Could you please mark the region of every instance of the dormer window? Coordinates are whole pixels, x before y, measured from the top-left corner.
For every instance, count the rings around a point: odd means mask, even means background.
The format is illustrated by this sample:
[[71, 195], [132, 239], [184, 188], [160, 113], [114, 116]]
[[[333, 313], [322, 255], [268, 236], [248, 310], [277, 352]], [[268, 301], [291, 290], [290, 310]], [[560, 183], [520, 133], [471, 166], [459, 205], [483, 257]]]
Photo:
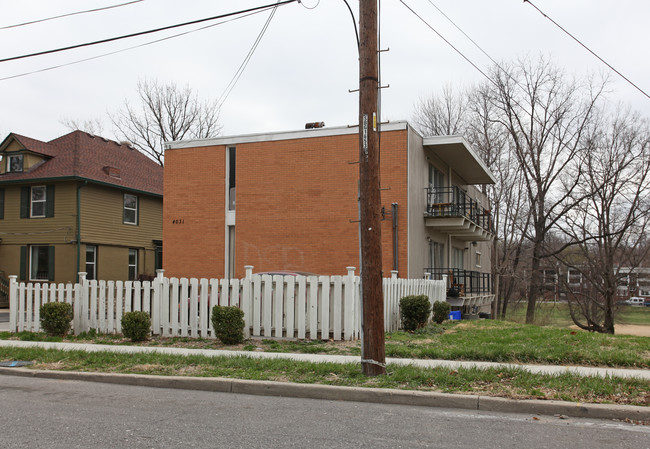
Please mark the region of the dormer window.
[[23, 172], [23, 155], [22, 154], [18, 155], [7, 155], [7, 172]]

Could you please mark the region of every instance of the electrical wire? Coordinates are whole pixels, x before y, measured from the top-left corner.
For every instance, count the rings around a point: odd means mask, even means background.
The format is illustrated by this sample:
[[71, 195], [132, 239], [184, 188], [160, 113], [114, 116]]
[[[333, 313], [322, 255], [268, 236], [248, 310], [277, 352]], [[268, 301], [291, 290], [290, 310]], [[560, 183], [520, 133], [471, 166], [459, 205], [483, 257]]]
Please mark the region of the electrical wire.
[[260, 42], [277, 10], [277, 6], [272, 9], [272, 11], [249, 51], [231, 80], [222, 93], [218, 104], [217, 109], [221, 108], [230, 94], [243, 73]]
[[56, 49], [48, 50], [35, 53], [0, 59], [0, 63], [5, 62], [33, 57], [79, 48], [101, 44], [158, 32], [181, 27], [224, 18], [260, 10], [265, 10], [296, 2], [298, 0], [286, 0], [275, 3], [276, 4], [265, 5], [220, 15], [196, 20], [178, 24], [167, 26], [145, 31], [114, 37], [86, 43], [73, 45]]
[[66, 17], [83, 14], [101, 11], [130, 5], [144, 1], [145, 0], [135, 0], [132, 1], [115, 5], [104, 7], [81, 11], [59, 15], [42, 19], [39, 19], [23, 23], [5, 26], [0, 27], [0, 30], [13, 28], [25, 26]]
[[305, 6], [302, 0], [298, 0], [298, 3], [302, 5], [305, 9], [312, 10], [316, 8], [320, 5], [320, 1], [322, 0], [317, 0], [316, 6], [310, 7]]
[[597, 54], [588, 47], [564, 28], [543, 12], [534, 4], [528, 0], [524, 0], [524, 2], [529, 4], [533, 7], [541, 14], [566, 34], [588, 51], [594, 56], [622, 78], [631, 85], [644, 95], [650, 99], [650, 95], [643, 90], [621, 73]]
[[466, 56], [439, 32], [415, 11], [408, 5], [402, 0], [399, 1], [408, 9], [429, 28], [435, 33], [446, 43], [464, 59], [486, 78], [494, 83], [488, 75], [482, 70], [472, 61]]
[[347, 7], [350, 13], [351, 17], [353, 21], [354, 28], [357, 42], [357, 47], [359, 53], [360, 41], [356, 19], [355, 20], [354, 14], [347, 0], [343, 0]]
[[232, 18], [213, 24], [208, 25], [198, 28], [151, 41], [114, 51], [78, 60], [51, 66], [45, 68], [22, 73], [1, 78], [0, 81], [12, 79], [52, 70], [93, 60], [146, 46], [161, 42], [207, 29], [230, 22], [241, 19], [264, 12], [266, 10], [259, 10]]

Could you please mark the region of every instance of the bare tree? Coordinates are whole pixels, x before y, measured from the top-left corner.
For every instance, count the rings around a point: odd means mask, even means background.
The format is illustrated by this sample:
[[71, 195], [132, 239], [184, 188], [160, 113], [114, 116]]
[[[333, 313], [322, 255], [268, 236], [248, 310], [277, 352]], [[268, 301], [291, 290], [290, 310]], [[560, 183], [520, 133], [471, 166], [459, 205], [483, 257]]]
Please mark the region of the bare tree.
[[492, 225], [497, 236], [492, 246], [491, 261], [493, 279], [500, 279], [499, 287], [495, 288], [496, 300], [493, 306], [493, 316], [504, 316], [509, 298], [519, 290], [523, 282], [523, 269], [526, 251], [523, 242], [528, 224], [528, 212], [523, 187], [523, 178], [513, 148], [510, 144], [506, 129], [492, 118], [499, 112], [493, 103], [493, 86], [487, 83], [463, 92], [453, 92], [449, 86], [445, 87], [440, 97], [433, 96], [419, 101], [415, 110], [413, 121], [418, 130], [426, 135], [462, 134], [471, 144], [491, 170], [497, 180], [496, 185], [482, 186], [482, 191], [488, 196], [491, 206]]
[[571, 316], [575, 324], [585, 330], [614, 334], [614, 302], [620, 280], [639, 265], [648, 253], [645, 230], [650, 218], [650, 128], [647, 121], [626, 110], [619, 110], [611, 117], [601, 117], [590, 126], [588, 150], [579, 161], [585, 175], [582, 183], [576, 186], [571, 194], [577, 204], [559, 223], [560, 227], [570, 244], [558, 257], [573, 274], [573, 282], [569, 279], [563, 279], [567, 290]]
[[530, 282], [527, 294], [526, 323], [534, 323], [535, 305], [541, 292], [542, 280], [540, 276], [541, 262], [555, 253], [545, 248], [545, 241], [559, 219], [571, 210], [577, 202], [583, 200], [570, 194], [584, 181], [584, 174], [578, 165], [577, 170], [569, 171], [585, 150], [585, 136], [594, 117], [595, 107], [603, 92], [604, 84], [580, 86], [575, 81], [571, 81], [558, 69], [542, 57], [535, 63], [521, 61], [504, 69], [500, 67], [493, 69], [491, 78], [494, 84], [492, 102], [498, 112], [492, 119], [501, 124], [509, 135], [509, 141], [523, 176], [525, 195], [530, 208], [530, 226], [525, 234], [531, 245]]
[[140, 104], [134, 106], [125, 101], [124, 107], [114, 114], [110, 114], [110, 118], [117, 131], [119, 138], [128, 141], [135, 147], [162, 165], [164, 160], [163, 149], [164, 142], [187, 139], [216, 137], [222, 129], [219, 123], [219, 109], [216, 101], [201, 102], [195, 92], [188, 86], [180, 88], [174, 83], [162, 85], [155, 81], [146, 80], [139, 82], [137, 88]]
[[81, 121], [74, 119], [66, 118], [61, 120], [59, 122], [71, 131], [79, 130], [95, 135], [102, 136], [104, 132], [104, 124], [101, 119], [97, 118], [86, 120]]
[[415, 106], [415, 111], [413, 117], [414, 125], [422, 134], [427, 136], [448, 135], [465, 135], [468, 124], [467, 103], [467, 93], [464, 92], [456, 93], [450, 85], [443, 87], [442, 96], [437, 96], [433, 95], [426, 98], [420, 98]]

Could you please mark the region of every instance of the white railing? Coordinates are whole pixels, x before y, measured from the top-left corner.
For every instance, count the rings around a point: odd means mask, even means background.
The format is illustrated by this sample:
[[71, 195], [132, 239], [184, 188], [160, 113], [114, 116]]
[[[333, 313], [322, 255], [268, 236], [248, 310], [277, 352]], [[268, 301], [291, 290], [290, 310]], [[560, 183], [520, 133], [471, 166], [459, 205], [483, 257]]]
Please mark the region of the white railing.
[[[360, 338], [360, 278], [354, 274], [354, 267], [348, 267], [348, 274], [344, 276], [309, 276], [253, 275], [251, 266], [247, 266], [245, 279], [209, 279], [165, 278], [161, 269], [154, 281], [105, 281], [87, 280], [84, 273], [80, 273], [80, 283], [58, 284], [18, 283], [15, 276], [10, 276], [10, 330], [15, 331], [40, 331], [39, 307], [47, 302], [64, 301], [72, 304], [74, 313], [73, 328], [75, 334], [94, 329], [102, 333], [120, 333], [122, 314], [131, 311], [143, 311], [150, 314], [153, 335], [215, 338], [210, 316], [213, 305], [237, 306], [244, 311], [246, 337], [269, 337], [295, 339], [353, 340]], [[445, 301], [446, 280], [399, 279], [395, 271], [392, 276], [383, 280], [386, 331], [396, 330], [400, 327], [399, 301], [402, 296], [424, 294], [432, 301]]]

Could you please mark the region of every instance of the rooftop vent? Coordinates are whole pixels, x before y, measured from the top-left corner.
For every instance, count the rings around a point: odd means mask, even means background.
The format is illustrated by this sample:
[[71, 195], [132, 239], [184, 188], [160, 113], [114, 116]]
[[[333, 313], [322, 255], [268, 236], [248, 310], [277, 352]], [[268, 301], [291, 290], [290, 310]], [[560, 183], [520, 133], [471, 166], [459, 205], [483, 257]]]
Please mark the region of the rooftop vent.
[[121, 179], [121, 172], [119, 168], [109, 166], [105, 166], [104, 168], [103, 166], [103, 171], [109, 176], [113, 178], [120, 179]]
[[310, 122], [305, 124], [305, 129], [313, 129], [322, 128], [326, 125], [325, 124], [324, 122]]

